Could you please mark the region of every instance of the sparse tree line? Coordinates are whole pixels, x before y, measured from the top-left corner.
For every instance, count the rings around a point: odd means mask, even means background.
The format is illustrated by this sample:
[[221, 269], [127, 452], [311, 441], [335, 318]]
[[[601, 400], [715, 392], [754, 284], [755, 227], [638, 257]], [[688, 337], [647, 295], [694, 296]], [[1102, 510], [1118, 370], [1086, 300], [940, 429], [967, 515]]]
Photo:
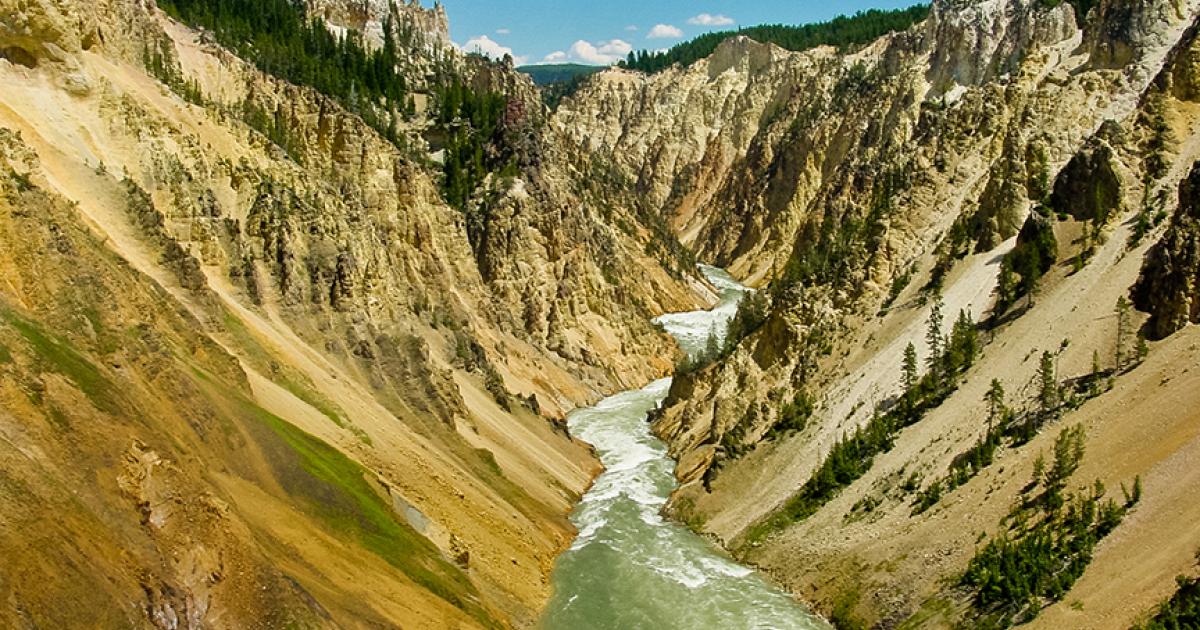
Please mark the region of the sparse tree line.
[[[1059, 417], [1064, 411], [1073, 410], [1110, 388], [1114, 377], [1138, 365], [1149, 354], [1145, 339], [1138, 336], [1136, 345], [1130, 345], [1134, 335], [1130, 303], [1123, 297], [1118, 299], [1114, 315], [1116, 319], [1114, 368], [1102, 369], [1099, 352], [1094, 352], [1091, 373], [1061, 382], [1057, 370], [1057, 358], [1070, 344], [1066, 340], [1056, 352], [1045, 351], [1041, 354], [1036, 372], [1030, 384], [1035, 393], [1022, 410], [1009, 407], [1004, 388], [998, 379], [993, 379], [984, 399], [987, 410], [987, 430], [973, 446], [953, 459], [948, 473], [919, 491], [913, 502], [913, 514], [919, 514], [933, 507], [946, 494], [964, 484], [993, 462], [998, 449], [1004, 446], [1018, 447], [1030, 441], [1048, 423]], [[906, 360], [905, 369], [907, 375], [908, 364]]]
[[1077, 426], [1062, 430], [1056, 440], [1050, 465], [1042, 455], [1035, 462], [1031, 481], [1022, 492], [1021, 501], [1001, 523], [1006, 528], [976, 552], [958, 583], [972, 593], [972, 627], [1001, 628], [1030, 621], [1047, 603], [1061, 600], [1090, 563], [1095, 545], [1118, 526], [1126, 513], [1140, 501], [1142, 491], [1141, 478], [1135, 478], [1131, 490], [1122, 485], [1123, 502], [1107, 498], [1104, 484], [1098, 479], [1088, 488], [1067, 494], [1067, 482], [1080, 465], [1085, 451], [1083, 427]]
[[[878, 407], [870, 420], [851, 434], [840, 437], [808, 481], [778, 510], [748, 529], [747, 540], [753, 542], [813, 514], [842, 490], [868, 472], [876, 455], [892, 450], [897, 433], [920, 420], [926, 412], [938, 406], [957, 389], [961, 375], [973, 365], [982, 350], [977, 326], [966, 310], [959, 314], [949, 334], [945, 334], [942, 296], [934, 293], [926, 326], [925, 341], [928, 352], [923, 375], [915, 344], [907, 344], [900, 369], [902, 394], [889, 405]], [[978, 442], [954, 459], [947, 474], [918, 491], [913, 503], [913, 515], [927, 511], [947, 493], [962, 485], [992, 463], [1001, 446], [1017, 447], [1028, 442], [1049, 422], [1107, 390], [1115, 376], [1137, 365], [1149, 352], [1144, 340], [1134, 334], [1130, 303], [1123, 297], [1117, 301], [1114, 368], [1102, 369], [1098, 353], [1094, 355], [1092, 373], [1061, 383], [1057, 373], [1057, 358], [1070, 344], [1066, 340], [1056, 352], [1042, 352], [1032, 384], [1035, 393], [1026, 410], [1010, 409], [1002, 383], [994, 379], [985, 397], [988, 429]], [[812, 413], [812, 402], [806, 398], [807, 405], [784, 407], [779, 420], [802, 430]]]
[[409, 97], [406, 79], [397, 69], [400, 59], [391, 14], [385, 18], [383, 47], [370, 51], [358, 33], [351, 30], [341, 37], [332, 33], [319, 17], [307, 15], [302, 5], [288, 0], [159, 0], [159, 6], [171, 16], [186, 24], [211, 31], [218, 41], [269, 74], [295, 84], [309, 86], [342, 102], [352, 111], [359, 111], [363, 105], [382, 105], [389, 110], [404, 110]]
[[[961, 310], [949, 334], [943, 332], [944, 321], [942, 297], [934, 296], [925, 336], [930, 350], [925, 362], [927, 369], [923, 376], [919, 374], [919, 363], [915, 347], [912, 343], [906, 348], [902, 368], [903, 393], [889, 405], [877, 407], [871, 419], [852, 433], [839, 438], [808, 481], [781, 508], [750, 528], [746, 537], [752, 543], [761, 540], [771, 533], [810, 516], [845, 488], [868, 472], [876, 455], [890, 451], [899, 432], [920, 420], [928, 410], [935, 408], [957, 389], [961, 375], [974, 364], [980, 351], [977, 328], [969, 313]], [[812, 411], [809, 407], [803, 417], [805, 422]]]

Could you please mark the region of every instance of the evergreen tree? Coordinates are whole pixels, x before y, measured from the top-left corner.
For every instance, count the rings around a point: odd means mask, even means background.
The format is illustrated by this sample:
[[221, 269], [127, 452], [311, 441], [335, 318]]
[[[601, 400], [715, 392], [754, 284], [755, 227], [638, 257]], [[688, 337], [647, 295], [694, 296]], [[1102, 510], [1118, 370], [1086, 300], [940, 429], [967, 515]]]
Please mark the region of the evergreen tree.
[[998, 379], [992, 379], [990, 388], [985, 397], [988, 407], [988, 424], [990, 434], [994, 425], [1003, 423], [1007, 418], [1009, 412], [1006, 406], [1005, 399], [1005, 391]]
[[704, 352], [705, 363], [714, 361], [718, 359], [721, 353], [721, 346], [720, 339], [714, 326], [710, 331], [706, 341], [706, 346]]
[[1017, 297], [1018, 277], [1014, 271], [1011, 259], [1007, 255], [1001, 263], [996, 289], [997, 298], [992, 314], [997, 317], [1003, 314], [1013, 304]]
[[1066, 481], [1077, 469], [1084, 456], [1085, 446], [1085, 434], [1081, 424], [1065, 429], [1057, 436], [1054, 446], [1054, 460], [1052, 466], [1046, 473], [1046, 487], [1051, 490], [1063, 487]]
[[1129, 301], [1122, 295], [1116, 303], [1116, 311], [1117, 325], [1115, 357], [1116, 371], [1119, 373], [1125, 366], [1126, 357], [1125, 350], [1132, 327]]
[[965, 310], [960, 310], [959, 316], [952, 329], [950, 341], [947, 346], [944, 361], [947, 375], [951, 377], [969, 368], [973, 363], [978, 353], [978, 336], [974, 321], [970, 314]]
[[931, 354], [927, 359], [928, 372], [934, 376], [934, 382], [940, 382], [939, 368], [942, 362], [943, 344], [942, 329], [943, 317], [942, 313], [943, 301], [941, 294], [935, 294], [929, 315], [926, 334], [926, 342]]
[[918, 378], [918, 361], [915, 346], [910, 342], [905, 349], [902, 367], [902, 382], [904, 390], [906, 396], [915, 390]]
[[1039, 392], [1038, 397], [1040, 412], [1044, 418], [1052, 415], [1057, 409], [1059, 401], [1059, 391], [1055, 368], [1054, 355], [1047, 351], [1042, 354], [1038, 371]]

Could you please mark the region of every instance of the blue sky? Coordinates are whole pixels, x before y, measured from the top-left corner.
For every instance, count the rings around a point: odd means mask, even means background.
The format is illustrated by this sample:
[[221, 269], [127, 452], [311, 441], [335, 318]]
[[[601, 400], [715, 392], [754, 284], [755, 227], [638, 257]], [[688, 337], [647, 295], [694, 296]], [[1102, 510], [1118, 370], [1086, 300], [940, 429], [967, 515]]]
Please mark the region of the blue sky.
[[510, 0], [504, 3], [493, 0], [443, 0], [450, 22], [453, 41], [466, 49], [496, 56], [511, 53], [518, 63], [567, 62], [605, 64], [624, 57], [630, 49], [662, 49], [709, 30], [721, 30], [766, 23], [800, 24], [819, 21], [869, 8], [900, 8], [915, 4], [916, 0], [793, 0], [716, 1], [696, 0]]

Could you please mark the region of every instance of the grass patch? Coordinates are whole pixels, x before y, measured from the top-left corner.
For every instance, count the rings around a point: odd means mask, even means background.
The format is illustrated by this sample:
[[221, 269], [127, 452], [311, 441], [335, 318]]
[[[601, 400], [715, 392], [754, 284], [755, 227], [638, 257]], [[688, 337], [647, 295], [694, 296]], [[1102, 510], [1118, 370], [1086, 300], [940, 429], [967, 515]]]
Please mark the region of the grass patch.
[[309, 405], [328, 418], [336, 425], [341, 428], [345, 428], [347, 424], [344, 414], [336, 405], [312, 389], [293, 380], [290, 375], [280, 373], [274, 380], [292, 394]]
[[13, 359], [11, 354], [7, 347], [0, 345], [0, 364], [7, 364], [12, 363]]
[[100, 410], [116, 416], [122, 412], [118, 390], [114, 384], [92, 363], [70, 345], [68, 341], [49, 333], [33, 322], [4, 309], [0, 309], [0, 317], [24, 338], [38, 358], [41, 368], [64, 376], [79, 388]]
[[67, 432], [71, 430], [72, 426], [70, 421], [66, 414], [55, 405], [49, 405], [46, 410], [48, 418], [56, 428], [63, 432]]
[[855, 611], [861, 598], [860, 587], [856, 586], [844, 592], [836, 598], [829, 619], [836, 630], [867, 630], [871, 625], [857, 615]]
[[479, 448], [474, 450], [478, 456], [491, 473], [499, 477], [503, 477], [503, 472], [494, 455], [493, 452], [485, 448]]
[[264, 372], [268, 371], [271, 363], [271, 355], [245, 326], [242, 321], [227, 309], [224, 309], [222, 320], [224, 328], [232, 338], [234, 342], [247, 356], [253, 366], [257, 369]]
[[940, 621], [944, 622], [954, 616], [954, 607], [951, 602], [940, 597], [931, 597], [923, 602], [918, 610], [899, 625], [897, 630], [913, 630], [938, 625], [936, 622]]
[[427, 539], [401, 520], [388, 503], [365, 478], [367, 470], [328, 444], [249, 402], [243, 401], [244, 414], [251, 417], [253, 433], [267, 453], [268, 458], [285, 490], [305, 503], [309, 512], [338, 537], [353, 541], [395, 567], [421, 586], [470, 615], [487, 627], [498, 627], [496, 623], [480, 605], [476, 589], [462, 572], [442, 558], [438, 549]]

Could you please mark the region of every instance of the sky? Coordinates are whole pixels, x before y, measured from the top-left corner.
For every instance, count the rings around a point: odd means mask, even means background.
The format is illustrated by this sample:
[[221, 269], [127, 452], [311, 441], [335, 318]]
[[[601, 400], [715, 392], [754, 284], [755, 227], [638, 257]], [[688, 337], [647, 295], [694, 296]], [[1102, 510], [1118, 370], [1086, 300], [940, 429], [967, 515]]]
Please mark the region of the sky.
[[510, 53], [518, 65], [540, 63], [579, 63], [605, 65], [624, 58], [630, 50], [660, 50], [710, 30], [725, 30], [767, 23], [801, 24], [820, 21], [870, 8], [901, 8], [915, 4], [917, 0], [722, 0], [507, 0], [442, 0], [449, 17], [453, 42], [469, 52], [480, 52], [497, 58]]

